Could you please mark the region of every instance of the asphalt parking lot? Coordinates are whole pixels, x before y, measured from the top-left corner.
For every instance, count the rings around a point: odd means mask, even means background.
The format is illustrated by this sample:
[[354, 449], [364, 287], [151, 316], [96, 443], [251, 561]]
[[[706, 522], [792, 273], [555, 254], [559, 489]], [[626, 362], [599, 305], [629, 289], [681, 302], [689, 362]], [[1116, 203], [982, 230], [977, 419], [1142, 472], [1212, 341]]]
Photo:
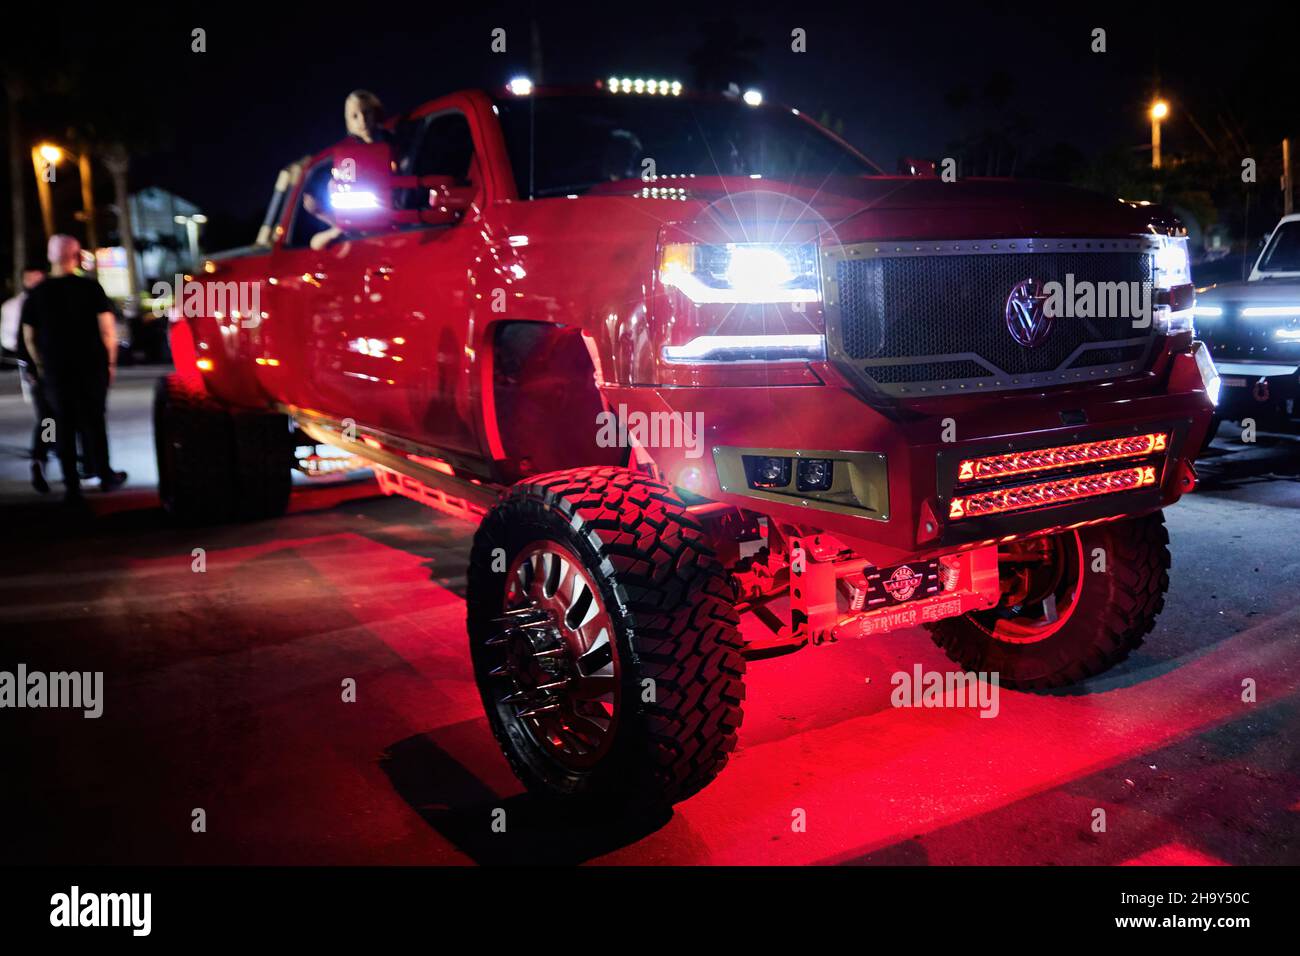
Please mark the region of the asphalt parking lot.
[[[463, 573], [473, 528], [402, 499], [382, 498], [368, 479], [298, 487], [288, 516], [259, 524], [195, 530], [169, 527], [156, 500], [149, 407], [154, 370], [125, 370], [111, 397], [110, 433], [118, 467], [131, 472], [124, 491], [90, 497], [97, 516], [87, 525], [63, 521], [56, 494], [39, 500], [27, 483], [28, 415], [12, 373], [0, 374], [0, 669], [104, 671], [104, 714], [93, 721], [66, 710], [4, 710], [0, 861], [80, 863], [477, 863], [546, 861], [639, 864], [755, 863], [980, 864], [1300, 864], [1300, 550], [1300, 443], [1265, 437], [1247, 447], [1224, 432], [1200, 468], [1202, 487], [1168, 513], [1174, 561], [1166, 609], [1148, 642], [1118, 669], [1069, 691], [1040, 695], [1003, 691], [997, 720], [970, 711], [891, 708], [889, 676], [902, 669], [946, 670], [948, 662], [921, 631], [904, 631], [751, 663], [740, 748], [722, 777], [665, 819], [632, 824], [549, 814], [523, 794], [491, 739], [470, 674], [464, 630]], [[505, 834], [489, 826], [497, 807], [508, 810]], [[356, 680], [356, 703], [341, 700], [346, 678]], [[191, 829], [194, 809], [205, 811], [206, 833]], [[1245, 680], [1256, 682], [1256, 702], [1241, 700]], [[1092, 829], [1097, 808], [1106, 810], [1106, 832]], [[195, 548], [202, 548], [207, 570], [193, 571]], [[791, 830], [800, 809], [807, 830]]]

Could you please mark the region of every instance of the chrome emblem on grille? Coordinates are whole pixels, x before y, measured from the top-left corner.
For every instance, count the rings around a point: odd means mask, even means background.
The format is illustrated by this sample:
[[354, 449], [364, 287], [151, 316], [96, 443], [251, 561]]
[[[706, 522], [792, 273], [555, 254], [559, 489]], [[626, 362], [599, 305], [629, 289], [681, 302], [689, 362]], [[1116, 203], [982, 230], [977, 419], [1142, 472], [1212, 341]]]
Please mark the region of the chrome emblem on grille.
[[1021, 345], [1027, 348], [1039, 347], [1047, 338], [1051, 329], [1053, 318], [1043, 307], [1048, 296], [1043, 290], [1043, 283], [1031, 277], [1020, 282], [1012, 289], [1005, 306], [1005, 320], [1011, 336]]

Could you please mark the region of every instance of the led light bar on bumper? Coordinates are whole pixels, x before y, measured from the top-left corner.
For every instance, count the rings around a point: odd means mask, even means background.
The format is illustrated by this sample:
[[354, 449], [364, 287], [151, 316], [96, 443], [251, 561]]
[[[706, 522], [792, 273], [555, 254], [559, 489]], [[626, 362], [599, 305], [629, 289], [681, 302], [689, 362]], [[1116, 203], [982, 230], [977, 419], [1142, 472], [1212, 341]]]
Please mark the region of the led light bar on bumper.
[[[1065, 524], [1116, 517], [1136, 507], [1148, 507], [1159, 497], [1166, 469], [1173, 466], [1171, 456], [1186, 441], [1185, 423], [1149, 422], [1146, 431], [1134, 429], [1129, 434], [1071, 434], [1071, 443], [1048, 446], [994, 444], [938, 453], [940, 514], [953, 529], [952, 541], [975, 535], [998, 535], [1035, 530], [1055, 520]], [[1106, 496], [1133, 491], [1134, 497], [1124, 503], [1105, 500]], [[1037, 516], [1048, 512], [1060, 512], [1055, 519]], [[978, 520], [1004, 515], [986, 524]]]
[[1060, 504], [1155, 485], [1158, 481], [1158, 467], [1154, 465], [1143, 465], [1094, 474], [994, 489], [951, 498], [947, 517], [952, 521]]
[[1132, 458], [1138, 458], [1167, 450], [1169, 437], [1164, 431], [1146, 434], [1043, 449], [1037, 449], [963, 460], [958, 464], [958, 483], [994, 479], [1036, 473], [1058, 468]]

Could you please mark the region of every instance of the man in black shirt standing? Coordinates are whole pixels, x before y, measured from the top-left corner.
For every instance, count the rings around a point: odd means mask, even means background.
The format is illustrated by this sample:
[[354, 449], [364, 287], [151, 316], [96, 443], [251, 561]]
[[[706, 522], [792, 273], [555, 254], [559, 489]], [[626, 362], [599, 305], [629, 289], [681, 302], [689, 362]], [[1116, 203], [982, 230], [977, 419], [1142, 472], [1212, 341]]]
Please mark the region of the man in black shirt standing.
[[48, 254], [51, 264], [50, 276], [28, 294], [23, 306], [21, 323], [25, 344], [54, 410], [56, 445], [68, 500], [81, 499], [77, 457], [77, 439], [80, 434], [88, 467], [100, 480], [101, 490], [111, 490], [125, 482], [127, 475], [110, 468], [105, 416], [107, 391], [114, 377], [117, 353], [116, 316], [106, 295], [97, 281], [79, 274], [81, 248], [75, 237], [57, 234], [49, 239]]

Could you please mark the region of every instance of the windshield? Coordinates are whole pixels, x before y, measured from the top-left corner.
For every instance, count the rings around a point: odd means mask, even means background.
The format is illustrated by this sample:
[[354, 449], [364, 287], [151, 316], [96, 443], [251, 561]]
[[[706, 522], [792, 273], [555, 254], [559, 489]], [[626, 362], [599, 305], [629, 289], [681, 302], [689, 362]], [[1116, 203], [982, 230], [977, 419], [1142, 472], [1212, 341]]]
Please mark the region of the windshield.
[[1300, 272], [1300, 221], [1291, 221], [1282, 225], [1276, 230], [1257, 267], [1262, 272]]
[[657, 177], [680, 175], [715, 176], [761, 176], [766, 179], [788, 180], [835, 175], [879, 175], [879, 170], [810, 124], [783, 110], [754, 108], [738, 102], [634, 96], [577, 96], [545, 96], [497, 100], [497, 106], [520, 197], [536, 198], [580, 193], [601, 183], [641, 178], [648, 169]]

